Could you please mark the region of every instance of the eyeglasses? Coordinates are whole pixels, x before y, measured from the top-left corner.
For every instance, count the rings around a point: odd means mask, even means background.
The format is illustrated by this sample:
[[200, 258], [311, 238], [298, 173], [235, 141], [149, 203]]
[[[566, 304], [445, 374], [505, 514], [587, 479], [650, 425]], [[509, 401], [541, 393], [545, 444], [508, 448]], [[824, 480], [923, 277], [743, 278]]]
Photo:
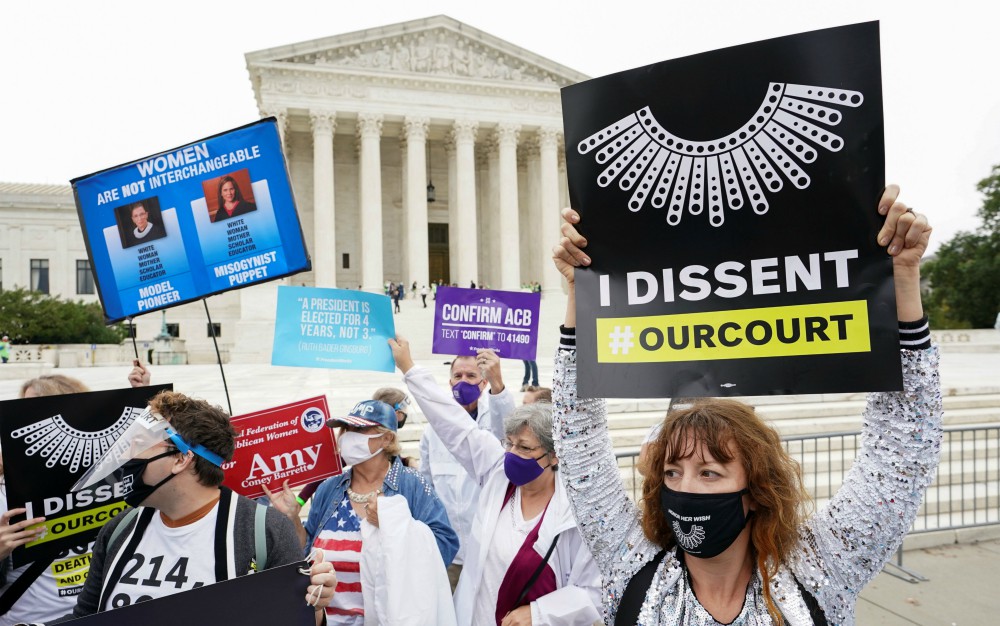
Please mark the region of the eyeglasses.
[[506, 451], [512, 451], [521, 456], [531, 456], [536, 451], [542, 448], [541, 445], [530, 448], [522, 445], [514, 443], [506, 439], [501, 442]]

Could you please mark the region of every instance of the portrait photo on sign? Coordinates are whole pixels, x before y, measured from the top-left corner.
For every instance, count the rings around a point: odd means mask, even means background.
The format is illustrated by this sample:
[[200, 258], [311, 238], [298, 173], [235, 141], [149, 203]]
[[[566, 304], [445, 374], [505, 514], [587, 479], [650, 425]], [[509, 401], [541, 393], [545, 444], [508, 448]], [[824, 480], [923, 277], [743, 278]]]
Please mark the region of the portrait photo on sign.
[[202, 184], [209, 214], [212, 222], [217, 223], [239, 215], [250, 213], [257, 210], [248, 169], [241, 169], [226, 174], [222, 176], [204, 181]]
[[123, 249], [149, 243], [167, 236], [161, 213], [158, 196], [136, 201], [115, 208], [115, 215]]

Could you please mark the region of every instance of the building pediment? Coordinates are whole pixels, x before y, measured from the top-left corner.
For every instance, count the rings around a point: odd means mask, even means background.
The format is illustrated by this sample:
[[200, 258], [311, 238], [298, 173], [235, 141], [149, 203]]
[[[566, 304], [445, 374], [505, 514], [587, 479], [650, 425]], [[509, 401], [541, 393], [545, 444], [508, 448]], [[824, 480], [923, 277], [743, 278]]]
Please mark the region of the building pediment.
[[467, 79], [473, 81], [496, 81], [526, 85], [561, 87], [585, 80], [587, 76], [448, 17], [437, 16], [374, 29], [370, 29], [247, 54], [248, 66], [279, 65], [322, 67], [376, 74]]

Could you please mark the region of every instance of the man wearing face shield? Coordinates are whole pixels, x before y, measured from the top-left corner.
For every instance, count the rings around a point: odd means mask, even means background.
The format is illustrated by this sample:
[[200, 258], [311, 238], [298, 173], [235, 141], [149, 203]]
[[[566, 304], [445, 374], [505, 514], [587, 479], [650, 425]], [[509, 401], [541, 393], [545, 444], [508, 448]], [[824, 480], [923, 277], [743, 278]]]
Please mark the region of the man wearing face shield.
[[[164, 391], [151, 400], [148, 408], [77, 483], [75, 491], [101, 482], [120, 483], [127, 504], [137, 508], [135, 513], [124, 512], [103, 527], [95, 544], [88, 578], [71, 617], [80, 617], [137, 603], [248, 574], [258, 570], [255, 535], [256, 503], [221, 486], [223, 479], [222, 463], [232, 459], [236, 434], [225, 411], [175, 392]], [[302, 552], [292, 523], [277, 511], [267, 510], [264, 518], [267, 550], [266, 568], [302, 561]], [[313, 564], [305, 601], [316, 607], [316, 624], [322, 623], [323, 611], [333, 595], [336, 578], [329, 563]]]
[[[514, 397], [503, 383], [499, 358], [492, 350], [479, 350], [476, 355], [461, 355], [452, 360], [449, 383], [454, 401], [462, 407], [479, 429], [491, 432], [498, 442], [504, 438], [503, 419], [514, 411], [515, 405]], [[449, 577], [454, 591], [465, 559], [464, 547], [468, 541], [480, 491], [479, 485], [472, 480], [432, 428], [426, 428], [423, 433], [420, 444], [420, 472], [431, 483], [446, 508], [450, 520], [460, 538], [460, 549], [449, 569]]]

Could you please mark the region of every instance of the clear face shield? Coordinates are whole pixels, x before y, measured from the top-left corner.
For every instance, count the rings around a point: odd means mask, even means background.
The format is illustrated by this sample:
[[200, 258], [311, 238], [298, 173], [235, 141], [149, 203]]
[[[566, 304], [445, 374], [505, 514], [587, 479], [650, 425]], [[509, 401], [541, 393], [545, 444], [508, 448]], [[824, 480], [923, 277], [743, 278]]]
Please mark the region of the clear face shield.
[[115, 482], [115, 472], [121, 468], [129, 461], [137, 458], [151, 448], [162, 442], [169, 442], [182, 453], [192, 452], [204, 458], [217, 466], [222, 466], [223, 458], [198, 444], [190, 444], [172, 429], [167, 420], [147, 407], [133, 422], [129, 427], [74, 485], [70, 491], [78, 491], [103, 481]]
[[154, 446], [169, 439], [169, 425], [163, 417], [154, 413], [147, 407], [132, 423], [120, 437], [112, 443], [111, 447], [79, 479], [70, 491], [77, 491], [91, 486], [109, 478], [128, 461], [137, 457]]

